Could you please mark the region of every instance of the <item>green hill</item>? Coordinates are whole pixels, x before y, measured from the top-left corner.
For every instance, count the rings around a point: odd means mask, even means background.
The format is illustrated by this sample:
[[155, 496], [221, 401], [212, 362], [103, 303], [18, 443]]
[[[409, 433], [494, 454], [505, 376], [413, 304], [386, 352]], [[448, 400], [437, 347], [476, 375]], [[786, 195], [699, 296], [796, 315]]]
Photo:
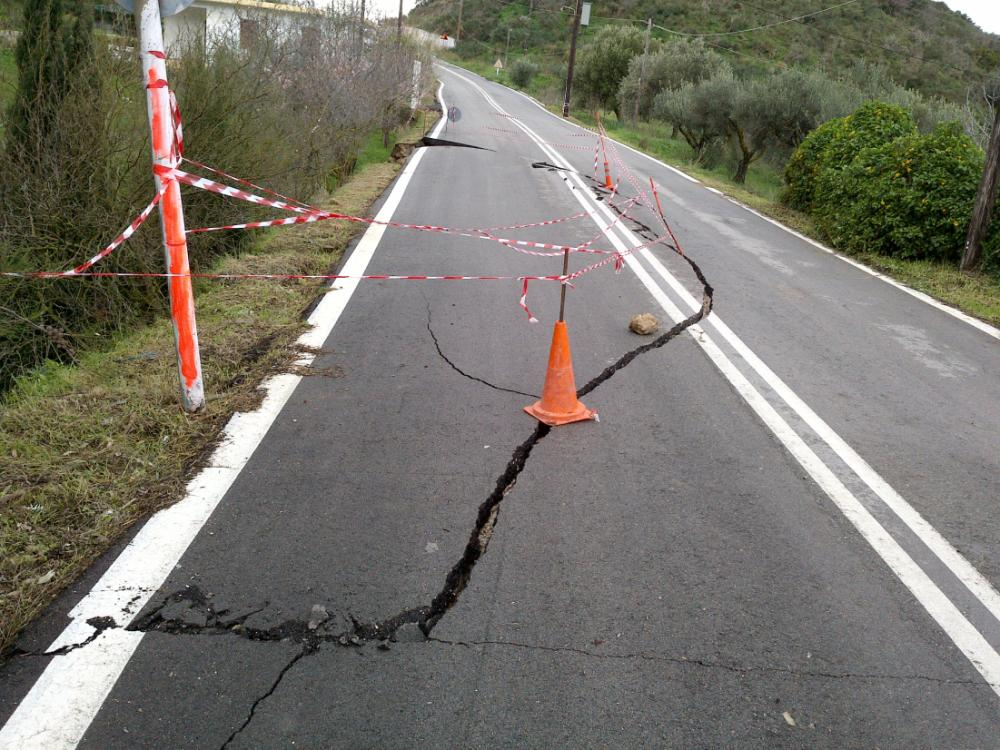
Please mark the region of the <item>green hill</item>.
[[[861, 0], [796, 21], [783, 22], [839, 4], [834, 0], [597, 0], [593, 5], [591, 26], [580, 30], [582, 43], [605, 23], [644, 25], [645, 18], [653, 18], [655, 37], [665, 39], [682, 35], [705, 35], [703, 40], [727, 56], [736, 71], [754, 72], [788, 66], [816, 67], [834, 76], [860, 58], [884, 66], [897, 83], [956, 102], [965, 102], [969, 86], [980, 83], [1000, 69], [1000, 36], [983, 32], [966, 16], [934, 0]], [[464, 0], [459, 55], [503, 54], [509, 28], [512, 55], [526, 51], [541, 57], [565, 57], [571, 22], [570, 0]], [[456, 34], [459, 0], [421, 0], [410, 14], [410, 24], [432, 31]]]

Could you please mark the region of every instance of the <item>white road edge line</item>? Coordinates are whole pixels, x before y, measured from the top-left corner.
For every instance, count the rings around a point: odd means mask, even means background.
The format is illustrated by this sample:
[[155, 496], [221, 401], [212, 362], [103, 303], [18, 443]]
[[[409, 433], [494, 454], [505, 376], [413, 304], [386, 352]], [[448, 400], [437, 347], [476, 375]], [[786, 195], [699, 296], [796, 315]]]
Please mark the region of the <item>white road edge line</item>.
[[[151, 517], [87, 595], [68, 613], [72, 620], [47, 651], [83, 641], [95, 631], [86, 621], [97, 616], [113, 616], [120, 627], [129, 622], [157, 591], [252, 456], [303, 376], [281, 373], [261, 385], [266, 394], [261, 406], [254, 412], [234, 414], [224, 428], [222, 442], [209, 460], [209, 465], [189, 483], [184, 499]], [[51, 659], [45, 670], [0, 731], [0, 750], [69, 750], [76, 748], [142, 639], [143, 634], [118, 628], [104, 631], [91, 645]], [[356, 280], [337, 280], [335, 289], [325, 294], [308, 319], [311, 328], [298, 339], [300, 345], [317, 348], [328, 338], [360, 282]], [[371, 223], [342, 269], [343, 275], [363, 275], [387, 227]], [[376, 218], [383, 222], [391, 219], [427, 149], [418, 149], [401, 173]], [[431, 136], [437, 136], [444, 124], [446, 108], [442, 82], [437, 93], [443, 113]], [[316, 355], [306, 355], [298, 363], [308, 365]]]
[[[778, 413], [706, 333], [702, 326], [694, 326], [687, 330], [744, 399], [833, 502], [976, 668], [995, 692], [1000, 696], [1000, 655], [926, 573]], [[746, 346], [713, 312], [708, 320], [771, 387], [883, 500], [995, 616], [1000, 612], [1000, 596], [992, 585], [863, 460]], [[625, 255], [625, 262], [673, 320], [680, 321], [686, 317], [632, 255]], [[615, 218], [603, 203], [592, 200], [586, 184], [572, 171], [566, 177], [576, 182], [579, 189], [571, 191], [599, 227], [611, 226], [594, 214], [588, 201], [609, 219]], [[647, 249], [639, 252], [693, 310], [701, 305]], [[524, 131], [555, 164], [572, 169], [572, 165], [551, 149], [524, 123], [512, 116], [512, 122]], [[460, 73], [448, 71], [475, 87], [497, 111], [510, 115], [480, 86]], [[605, 235], [619, 251], [627, 251], [628, 245], [609, 231]], [[636, 246], [642, 242], [618, 223], [614, 228]]]
[[[710, 187], [679, 169], [633, 147], [609, 137], [611, 141], [635, 154], [653, 162], [689, 181], [699, 185], [711, 192], [724, 197], [732, 203], [805, 242], [876, 278], [953, 317], [962, 321], [994, 338], [1000, 340], [1000, 329], [969, 315], [926, 294], [910, 287], [835, 250], [761, 213], [715, 188]], [[564, 119], [550, 111], [534, 98], [524, 93], [508, 87], [511, 92], [521, 96], [550, 116], [567, 125], [589, 132], [586, 128]]]

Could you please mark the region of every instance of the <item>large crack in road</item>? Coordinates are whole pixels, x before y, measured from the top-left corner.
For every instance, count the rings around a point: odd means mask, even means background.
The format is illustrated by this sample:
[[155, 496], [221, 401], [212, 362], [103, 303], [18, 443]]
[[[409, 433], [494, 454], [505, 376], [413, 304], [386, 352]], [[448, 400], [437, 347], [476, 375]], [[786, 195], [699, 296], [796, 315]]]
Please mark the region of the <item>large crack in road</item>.
[[[225, 750], [251, 723], [261, 703], [273, 694], [287, 674], [301, 659], [318, 652], [321, 646], [358, 647], [377, 640], [380, 648], [389, 648], [387, 640], [427, 641], [434, 627], [457, 602], [470, 581], [476, 565], [486, 552], [497, 525], [502, 502], [514, 488], [534, 449], [552, 431], [549, 426], [538, 422], [530, 435], [513, 450], [511, 457], [487, 498], [478, 507], [475, 523], [461, 557], [446, 574], [443, 586], [429, 604], [411, 608], [373, 623], [359, 622], [349, 615], [350, 627], [337, 628], [335, 622], [291, 618], [271, 627], [254, 627], [247, 622], [260, 608], [242, 614], [215, 607], [211, 597], [196, 586], [189, 585], [166, 596], [127, 626], [126, 630], [181, 635], [228, 635], [259, 642], [294, 642], [302, 648], [284, 665], [267, 691], [254, 700], [245, 719], [220, 747]], [[591, 393], [642, 354], [660, 348], [709, 314], [713, 304], [713, 291], [697, 264], [674, 245], [663, 242], [689, 265], [702, 286], [702, 304], [700, 309], [650, 342], [630, 350], [579, 389], [578, 398]], [[15, 655], [38, 656], [60, 656], [93, 643], [107, 630], [121, 627], [110, 617], [96, 617], [87, 621], [95, 630], [86, 640], [48, 652], [18, 651]], [[431, 325], [431, 311], [428, 303], [427, 329], [439, 355], [451, 368], [464, 377], [494, 389], [530, 397], [534, 395], [495, 385], [462, 370], [445, 355]], [[607, 204], [616, 210], [621, 220], [630, 222], [634, 231], [647, 239], [654, 239], [652, 229], [607, 200]], [[595, 183], [599, 200], [605, 198]]]

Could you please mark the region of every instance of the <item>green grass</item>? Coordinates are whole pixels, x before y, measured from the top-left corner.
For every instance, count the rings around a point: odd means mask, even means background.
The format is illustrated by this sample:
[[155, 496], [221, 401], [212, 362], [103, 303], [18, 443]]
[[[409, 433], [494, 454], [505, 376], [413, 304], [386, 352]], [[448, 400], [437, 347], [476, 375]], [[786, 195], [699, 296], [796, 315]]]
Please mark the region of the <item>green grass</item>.
[[[303, 313], [319, 292], [314, 281], [200, 281], [196, 288], [197, 318], [208, 409], [193, 416], [180, 411], [172, 328], [167, 318], [117, 336], [103, 348], [82, 352], [78, 366], [50, 363], [19, 379], [0, 406], [0, 655], [11, 646], [18, 632], [134, 522], [180, 498], [187, 482], [205, 459], [224, 425], [232, 413], [252, 409], [261, 400], [257, 385], [269, 375], [294, 369], [297, 336], [304, 330]], [[354, 223], [330, 221], [267, 231], [247, 252], [220, 260], [212, 270], [219, 273], [325, 274], [337, 261], [351, 237], [364, 228]], [[362, 216], [401, 168], [372, 145], [363, 164], [335, 193], [316, 203], [339, 212]], [[411, 142], [423, 134], [423, 118], [399, 136]], [[336, 376], [316, 369], [302, 374]], [[434, 114], [426, 118], [426, 127], [433, 126]]]
[[390, 133], [385, 140], [381, 132], [373, 132], [366, 139], [359, 150], [356, 168], [360, 169], [369, 164], [379, 163], [387, 161], [397, 140], [395, 133]]

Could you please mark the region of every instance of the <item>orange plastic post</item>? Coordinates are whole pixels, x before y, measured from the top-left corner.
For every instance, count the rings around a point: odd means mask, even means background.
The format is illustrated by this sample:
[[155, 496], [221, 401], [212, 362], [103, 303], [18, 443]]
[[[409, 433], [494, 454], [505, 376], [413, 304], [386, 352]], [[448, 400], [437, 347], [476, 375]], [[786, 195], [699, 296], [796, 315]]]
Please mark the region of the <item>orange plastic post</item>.
[[[178, 359], [182, 407], [187, 412], [200, 411], [205, 404], [194, 302], [187, 249], [183, 209], [179, 183], [172, 179], [166, 186], [159, 207], [167, 272], [171, 274], [167, 283]], [[172, 150], [175, 138], [170, 109], [160, 12], [158, 0], [136, 0], [135, 13], [143, 72], [143, 81], [147, 89], [147, 109], [151, 132], [153, 167], [176, 167]], [[164, 190], [163, 179], [154, 170], [154, 181], [157, 192]]]
[[574, 422], [595, 419], [597, 414], [577, 399], [568, 332], [565, 321], [560, 320], [555, 323], [551, 345], [546, 376], [541, 399], [530, 406], [524, 408], [526, 412], [547, 425], [556, 426]]

